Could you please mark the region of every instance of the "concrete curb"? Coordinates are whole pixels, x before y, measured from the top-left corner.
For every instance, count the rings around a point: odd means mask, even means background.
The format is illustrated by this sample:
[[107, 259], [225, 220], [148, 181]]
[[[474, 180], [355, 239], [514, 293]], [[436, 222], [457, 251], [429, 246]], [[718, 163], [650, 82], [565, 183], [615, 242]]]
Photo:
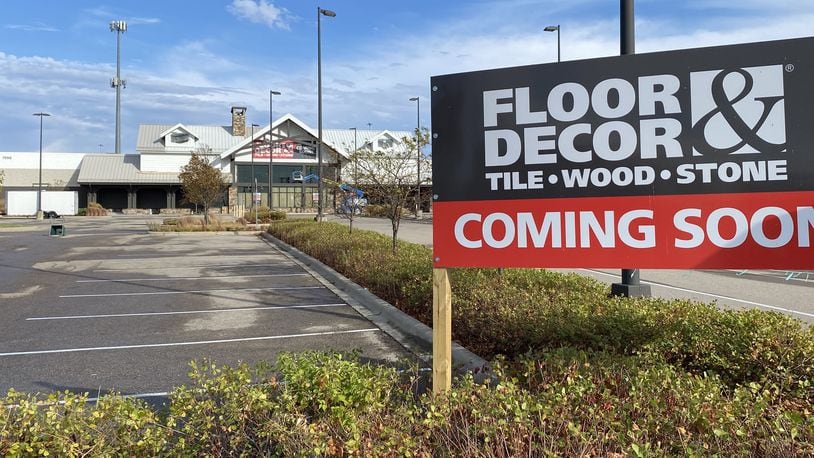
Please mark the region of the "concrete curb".
[[[323, 263], [267, 233], [262, 233], [261, 237], [306, 269], [352, 306], [361, 314], [410, 351], [429, 364], [432, 359], [432, 329], [383, 300]], [[452, 345], [453, 367], [458, 371], [467, 371], [482, 375], [479, 379], [488, 372], [489, 363], [485, 360], [454, 341]]]

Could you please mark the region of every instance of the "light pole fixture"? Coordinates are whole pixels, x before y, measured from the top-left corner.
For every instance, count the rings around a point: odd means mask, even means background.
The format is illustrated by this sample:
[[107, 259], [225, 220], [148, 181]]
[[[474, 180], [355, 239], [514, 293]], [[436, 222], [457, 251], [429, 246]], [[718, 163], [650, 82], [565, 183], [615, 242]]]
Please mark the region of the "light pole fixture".
[[126, 86], [126, 81], [122, 80], [120, 76], [120, 40], [121, 34], [127, 30], [127, 25], [125, 21], [110, 21], [110, 32], [116, 32], [117, 40], [117, 50], [116, 77], [111, 80], [111, 87], [116, 88], [116, 107], [115, 146], [115, 153], [120, 155], [121, 139], [121, 118], [120, 114], [121, 88]]
[[39, 152], [39, 173], [38, 180], [37, 203], [36, 220], [43, 220], [42, 201], [42, 149], [43, 127], [43, 118], [51, 115], [44, 112], [33, 113], [33, 116], [38, 116], [40, 119]]
[[557, 32], [557, 56], [558, 60], [556, 61], [560, 62], [561, 60], [560, 47], [560, 25], [558, 24], [559, 25], [546, 26], [543, 31], [550, 32]]
[[421, 205], [421, 154], [420, 135], [421, 135], [420, 128], [420, 97], [413, 97], [408, 100], [416, 102], [416, 138], [417, 160], [417, 195], [416, 218], [419, 219], [423, 216]]
[[318, 142], [317, 146], [318, 174], [317, 180], [318, 184], [318, 198], [317, 221], [321, 222], [323, 218], [323, 212], [322, 179], [323, 173], [322, 144], [322, 90], [321, 67], [321, 16], [324, 15], [328, 17], [336, 17], [336, 12], [324, 9], [318, 6], [317, 10], [318, 34]]
[[99, 153], [102, 153], [102, 149], [104, 145], [100, 143], [101, 144], [98, 144], [99, 149]]
[[272, 198], [273, 172], [273, 136], [272, 132], [273, 114], [273, 95], [281, 95], [281, 92], [270, 90], [269, 93], [269, 130], [268, 132], [269, 138], [268, 142], [269, 152], [268, 181], [268, 205], [270, 209], [273, 209]]

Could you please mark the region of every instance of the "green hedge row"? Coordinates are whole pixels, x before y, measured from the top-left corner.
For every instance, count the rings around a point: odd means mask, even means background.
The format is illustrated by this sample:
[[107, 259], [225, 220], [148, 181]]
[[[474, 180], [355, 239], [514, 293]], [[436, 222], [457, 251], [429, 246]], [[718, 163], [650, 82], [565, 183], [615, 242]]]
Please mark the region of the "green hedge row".
[[75, 395], [59, 394], [43, 399], [12, 393], [0, 402], [0, 455], [11, 456], [425, 456], [809, 456], [814, 452], [814, 417], [774, 406], [760, 390], [740, 388], [728, 395], [716, 378], [686, 374], [669, 365], [642, 358], [563, 349], [525, 357], [512, 378], [496, 365], [501, 381], [493, 386], [476, 384], [470, 377], [460, 381], [444, 398], [415, 394], [416, 370], [402, 374], [389, 367], [360, 364], [355, 358], [334, 354], [281, 355], [275, 367], [219, 367], [206, 363], [194, 366], [190, 376], [195, 384], [173, 391], [168, 409], [160, 414], [138, 400], [104, 397], [94, 405]]
[[[804, 400], [809, 406], [814, 399], [814, 329], [786, 315], [755, 310], [735, 312], [722, 310], [711, 304], [653, 298], [633, 299], [609, 297], [607, 286], [585, 277], [532, 269], [507, 269], [500, 273], [493, 269], [458, 269], [451, 272], [453, 292], [453, 333], [456, 340], [487, 359], [501, 354], [513, 359], [529, 351], [565, 347], [623, 355], [648, 355], [650, 359], [666, 362], [694, 374], [715, 374], [730, 388], [756, 384], [781, 396]], [[332, 267], [399, 308], [427, 324], [431, 324], [431, 250], [422, 246], [401, 242], [396, 256], [391, 254], [389, 237], [367, 231], [355, 231], [350, 235], [342, 225], [298, 220], [273, 223], [269, 232]]]

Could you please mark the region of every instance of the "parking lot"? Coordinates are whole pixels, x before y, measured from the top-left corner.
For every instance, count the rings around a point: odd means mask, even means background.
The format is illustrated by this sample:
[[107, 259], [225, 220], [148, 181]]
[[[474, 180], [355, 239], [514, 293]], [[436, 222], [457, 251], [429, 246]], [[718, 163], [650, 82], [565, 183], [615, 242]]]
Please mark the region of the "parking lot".
[[31, 224], [14, 232], [0, 231], [0, 307], [5, 318], [0, 323], [0, 390], [37, 391], [65, 390], [94, 393], [112, 390], [143, 397], [160, 396], [186, 381], [189, 361], [207, 358], [219, 363], [271, 361], [280, 351], [327, 350], [359, 350], [363, 358], [389, 362], [411, 357], [407, 352], [308, 271], [256, 235], [212, 234], [148, 234], [144, 218], [120, 217], [68, 219], [65, 237], [48, 237], [48, 226]]

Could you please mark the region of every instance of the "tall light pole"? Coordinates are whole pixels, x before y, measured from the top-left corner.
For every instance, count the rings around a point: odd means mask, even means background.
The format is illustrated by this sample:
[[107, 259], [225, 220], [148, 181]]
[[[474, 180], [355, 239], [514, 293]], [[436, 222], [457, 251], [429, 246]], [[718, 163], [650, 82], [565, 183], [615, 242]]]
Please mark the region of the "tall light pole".
[[323, 213], [322, 178], [323, 174], [322, 143], [322, 91], [321, 68], [321, 16], [324, 15], [328, 17], [336, 17], [336, 12], [324, 9], [317, 7], [318, 33], [318, 143], [317, 147], [318, 167], [318, 198], [317, 221], [321, 222], [323, 218]]
[[270, 90], [269, 93], [269, 144], [268, 142], [269, 150], [268, 184], [268, 205], [270, 209], [273, 209], [272, 198], [273, 172], [273, 147], [272, 143], [273, 137], [272, 131], [273, 113], [273, 95], [281, 95], [281, 92]]
[[255, 174], [254, 162], [255, 148], [255, 127], [259, 127], [259, 125], [252, 123], [251, 126], [251, 161], [252, 177], [252, 181], [254, 186], [251, 197], [252, 201], [252, 205], [255, 210], [255, 224], [257, 224], [257, 218], [255, 196], [257, 189], [257, 180]]
[[43, 127], [43, 117], [47, 117], [51, 115], [44, 112], [39, 112], [32, 115], [40, 117], [39, 153], [39, 173], [38, 182], [37, 201], [37, 205], [36, 220], [43, 220], [42, 201], [42, 149]]
[[127, 30], [127, 25], [125, 21], [110, 21], [110, 32], [116, 32], [117, 40], [117, 64], [116, 77], [111, 82], [111, 87], [116, 88], [116, 115], [115, 138], [115, 153], [120, 155], [121, 137], [120, 110], [121, 92], [121, 88], [126, 86], [126, 82], [120, 78], [120, 40], [121, 34]]
[[560, 25], [558, 24], [559, 25], [555, 25], [544, 27], [544, 31], [548, 32], [552, 32], [556, 31], [557, 33], [557, 56], [558, 60], [556, 61], [560, 62], [561, 60], [560, 47]]
[[423, 215], [421, 204], [421, 165], [420, 124], [420, 97], [413, 97], [408, 100], [416, 102], [416, 138], [417, 160], [417, 195], [416, 218], [420, 220]]

